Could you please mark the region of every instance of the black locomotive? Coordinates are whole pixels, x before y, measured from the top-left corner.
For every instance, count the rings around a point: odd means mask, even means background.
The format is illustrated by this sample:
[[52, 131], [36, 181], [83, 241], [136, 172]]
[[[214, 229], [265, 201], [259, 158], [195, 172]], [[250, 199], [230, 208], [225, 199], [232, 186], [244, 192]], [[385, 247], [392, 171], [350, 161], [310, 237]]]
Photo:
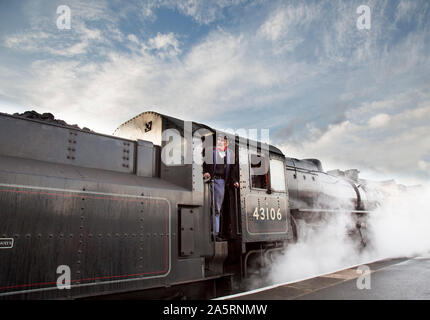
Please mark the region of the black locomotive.
[[[190, 123], [153, 112], [144, 112], [120, 126], [112, 137], [65, 125], [0, 113], [0, 297], [16, 299], [76, 298], [124, 296], [132, 292], [144, 298], [210, 298], [231, 292], [234, 282], [247, 276], [251, 261], [285, 249], [286, 244], [297, 237], [295, 219], [311, 220], [326, 212], [348, 211], [361, 217], [377, 202], [370, 199], [356, 171], [324, 173], [318, 159], [299, 160], [287, 157], [276, 147], [229, 134], [239, 171], [240, 189], [230, 189], [223, 206], [223, 234], [226, 241], [215, 241], [212, 232], [212, 211], [209, 193], [212, 183], [203, 181], [201, 147], [203, 142], [210, 143], [215, 132], [212, 128], [195, 122]], [[169, 143], [171, 152], [181, 150], [176, 162], [163, 161], [163, 150]], [[70, 288], [60, 289], [58, 280], [67, 268], [70, 272]], [[177, 143], [165, 133], [177, 132], [181, 138]], [[256, 169], [256, 165], [267, 168], [263, 175]], [[357, 229], [363, 222], [357, 218]]]

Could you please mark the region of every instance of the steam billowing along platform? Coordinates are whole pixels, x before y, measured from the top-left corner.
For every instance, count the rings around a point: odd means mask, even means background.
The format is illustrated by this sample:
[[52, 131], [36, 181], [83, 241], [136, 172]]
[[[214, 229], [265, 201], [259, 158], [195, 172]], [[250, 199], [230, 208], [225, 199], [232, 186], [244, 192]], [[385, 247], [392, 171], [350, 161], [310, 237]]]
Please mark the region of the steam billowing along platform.
[[224, 297], [219, 299], [226, 300], [339, 300], [395, 300], [399, 299], [418, 300], [429, 299], [430, 275], [430, 255], [411, 258], [386, 259], [370, 263], [366, 265], [356, 266], [339, 271], [296, 282], [291, 282]]

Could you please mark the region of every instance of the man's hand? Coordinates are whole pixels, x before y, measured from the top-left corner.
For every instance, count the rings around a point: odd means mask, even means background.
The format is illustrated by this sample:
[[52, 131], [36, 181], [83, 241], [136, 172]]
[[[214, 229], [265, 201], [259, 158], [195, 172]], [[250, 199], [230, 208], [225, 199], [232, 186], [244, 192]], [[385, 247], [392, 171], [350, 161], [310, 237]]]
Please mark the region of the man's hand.
[[234, 185], [235, 188], [239, 188], [239, 183], [237, 182], [235, 182]]
[[206, 172], [207, 173], [204, 173], [203, 177], [205, 180], [209, 180], [211, 178], [210, 174]]

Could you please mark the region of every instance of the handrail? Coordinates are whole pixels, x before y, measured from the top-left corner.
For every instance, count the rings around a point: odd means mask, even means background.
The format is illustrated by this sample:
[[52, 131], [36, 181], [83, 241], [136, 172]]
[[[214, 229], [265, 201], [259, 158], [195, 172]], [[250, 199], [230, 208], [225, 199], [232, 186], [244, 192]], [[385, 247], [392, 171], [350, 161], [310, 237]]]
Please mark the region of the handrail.
[[235, 205], [236, 223], [236, 231], [237, 235], [241, 235], [242, 234], [239, 226], [240, 218], [241, 215], [238, 209], [238, 202], [237, 189], [238, 188], [234, 187], [235, 193]]

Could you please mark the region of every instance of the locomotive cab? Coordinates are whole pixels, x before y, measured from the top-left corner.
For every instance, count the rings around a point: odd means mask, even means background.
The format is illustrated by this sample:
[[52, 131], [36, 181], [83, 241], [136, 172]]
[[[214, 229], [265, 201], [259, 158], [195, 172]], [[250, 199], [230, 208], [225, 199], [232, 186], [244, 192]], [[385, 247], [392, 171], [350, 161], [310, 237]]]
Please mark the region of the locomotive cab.
[[[188, 122], [153, 112], [144, 112], [120, 126], [113, 134], [132, 140], [147, 140], [160, 147], [160, 155], [159, 174], [161, 178], [186, 188], [192, 192], [196, 203], [203, 203], [202, 227], [207, 235], [203, 242], [208, 259], [226, 258], [225, 267], [243, 265], [242, 273], [246, 274], [248, 261], [255, 256], [260, 257], [271, 252], [284, 249], [284, 243], [294, 238], [290, 226], [290, 218], [285, 157], [276, 147], [231, 134], [218, 131], [200, 123]], [[216, 135], [224, 135], [228, 137], [230, 150], [237, 168], [240, 186], [238, 189], [228, 185], [226, 192], [221, 215], [221, 233], [226, 242], [216, 243], [213, 233], [212, 217], [213, 211], [210, 195], [211, 182], [203, 182], [203, 172], [204, 150], [211, 150], [216, 142]]]

